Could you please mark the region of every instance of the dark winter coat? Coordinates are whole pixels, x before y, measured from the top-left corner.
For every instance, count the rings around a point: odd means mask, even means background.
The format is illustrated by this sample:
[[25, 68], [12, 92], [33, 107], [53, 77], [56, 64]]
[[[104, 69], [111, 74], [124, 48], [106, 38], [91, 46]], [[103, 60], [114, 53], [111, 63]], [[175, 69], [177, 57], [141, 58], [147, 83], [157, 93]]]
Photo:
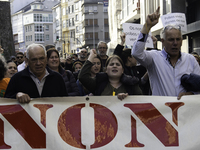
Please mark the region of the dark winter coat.
[[46, 78], [41, 95], [42, 96], [40, 96], [36, 85], [32, 78], [31, 78], [29, 70], [29, 66], [22, 71], [15, 74], [11, 79], [6, 90], [5, 95], [4, 97], [9, 98], [16, 98], [16, 94], [19, 92], [22, 92], [28, 94], [31, 98], [48, 97], [59, 97], [68, 96], [68, 95], [64, 81], [61, 75], [60, 74], [49, 69], [48, 67], [46, 68], [49, 73], [49, 74]]
[[80, 95], [78, 87], [76, 83], [76, 80], [71, 71], [67, 70], [65, 70], [61, 67], [59, 67], [59, 72], [62, 76], [64, 80], [67, 90], [69, 96], [78, 96]]
[[[91, 68], [93, 65], [90, 61], [87, 60], [84, 65], [79, 74], [79, 79], [83, 86], [95, 95], [101, 95], [101, 94], [109, 82], [109, 78], [107, 74], [103, 72], [97, 73], [95, 78], [91, 78], [90, 76], [90, 72]], [[134, 77], [128, 76], [123, 74], [120, 80], [122, 84], [123, 84], [125, 88], [127, 93], [130, 95], [140, 95], [142, 94], [141, 90], [138, 85], [139, 79]]]

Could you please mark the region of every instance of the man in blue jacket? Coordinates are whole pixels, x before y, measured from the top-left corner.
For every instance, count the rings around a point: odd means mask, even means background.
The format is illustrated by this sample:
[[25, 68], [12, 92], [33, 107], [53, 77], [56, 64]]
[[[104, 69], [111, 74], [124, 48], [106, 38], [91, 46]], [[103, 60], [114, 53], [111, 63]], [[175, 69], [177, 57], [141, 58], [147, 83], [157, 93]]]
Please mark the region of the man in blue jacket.
[[9, 98], [15, 98], [21, 103], [26, 103], [30, 102], [31, 98], [46, 97], [59, 97], [68, 96], [68, 95], [64, 81], [62, 77], [59, 73], [53, 71], [46, 67], [47, 61], [46, 55], [46, 51], [44, 46], [40, 44], [32, 44], [28, 46], [26, 56], [28, 63], [28, 67], [22, 71], [15, 74], [11, 79], [8, 86], [4, 97]]

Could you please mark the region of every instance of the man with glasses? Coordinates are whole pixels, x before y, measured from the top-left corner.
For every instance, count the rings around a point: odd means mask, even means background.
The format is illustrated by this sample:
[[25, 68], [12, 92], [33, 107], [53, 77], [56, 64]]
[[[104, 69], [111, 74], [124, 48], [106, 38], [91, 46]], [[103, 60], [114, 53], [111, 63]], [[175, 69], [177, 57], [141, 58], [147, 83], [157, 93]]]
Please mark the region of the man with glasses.
[[185, 90], [181, 84], [181, 78], [183, 74], [188, 74], [192, 73], [200, 75], [200, 68], [194, 57], [192, 55], [181, 52], [182, 40], [181, 28], [176, 25], [169, 25], [164, 28], [161, 32], [161, 41], [163, 45], [163, 50], [161, 51], [154, 50], [148, 51], [144, 50], [145, 48], [145, 43], [147, 39], [149, 31], [153, 26], [157, 24], [160, 16], [159, 11], [159, 7], [154, 13], [147, 16], [146, 21], [137, 40], [133, 45], [132, 54], [138, 61], [140, 63], [147, 68], [149, 75], [150, 82], [152, 93], [152, 95], [167, 96], [177, 96], [179, 100], [183, 95], [194, 94]]
[[102, 63], [103, 70], [105, 70], [105, 64], [108, 58], [108, 56], [106, 55], [108, 47], [106, 42], [100, 41], [97, 46], [98, 54], [100, 56]]
[[17, 52], [16, 55], [16, 64], [17, 66], [23, 63], [24, 59], [24, 55], [23, 52]]
[[59, 73], [53, 71], [46, 67], [47, 61], [47, 57], [46, 50], [44, 46], [40, 44], [35, 44], [33, 43], [27, 47], [26, 57], [28, 62], [28, 65], [24, 70], [17, 73], [12, 77], [7, 88], [5, 95], [5, 97], [10, 98], [15, 98], [21, 103], [26, 103], [30, 102], [31, 98], [46, 97], [59, 97], [66, 96], [68, 95], [64, 81], [62, 77]]

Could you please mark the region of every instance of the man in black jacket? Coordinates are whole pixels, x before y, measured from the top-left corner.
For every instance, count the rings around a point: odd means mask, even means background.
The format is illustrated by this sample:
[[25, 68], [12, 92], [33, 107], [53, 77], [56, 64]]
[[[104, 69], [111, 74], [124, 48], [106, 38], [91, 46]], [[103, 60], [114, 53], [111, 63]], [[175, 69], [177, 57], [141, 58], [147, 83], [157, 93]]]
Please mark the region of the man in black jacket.
[[44, 46], [40, 44], [32, 44], [28, 46], [26, 55], [28, 62], [28, 67], [22, 71], [15, 74], [11, 79], [8, 86], [4, 97], [11, 98], [15, 98], [21, 103], [26, 103], [30, 102], [31, 98], [46, 97], [59, 97], [68, 96], [68, 95], [64, 81], [62, 77], [59, 73], [53, 71], [46, 67], [47, 61], [46, 55], [46, 51]]

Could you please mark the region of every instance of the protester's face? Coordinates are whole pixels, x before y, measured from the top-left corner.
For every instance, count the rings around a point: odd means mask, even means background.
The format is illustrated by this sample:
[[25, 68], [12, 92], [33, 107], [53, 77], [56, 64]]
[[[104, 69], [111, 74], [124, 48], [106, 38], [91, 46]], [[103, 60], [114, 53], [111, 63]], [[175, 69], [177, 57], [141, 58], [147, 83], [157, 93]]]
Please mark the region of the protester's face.
[[81, 70], [82, 66], [80, 64], [76, 64], [75, 67], [75, 72], [79, 72], [77, 71]]
[[29, 55], [28, 64], [30, 68], [30, 69], [34, 74], [35, 75], [38, 77], [40, 77], [44, 75], [45, 75], [45, 70], [47, 62], [47, 60], [45, 54], [45, 53], [42, 47], [38, 46], [36, 47], [35, 47], [29, 51]]
[[84, 48], [82, 51], [81, 49], [80, 56], [83, 60], [84, 59], [87, 58], [87, 54], [88, 54], [86, 50]]
[[166, 39], [162, 39], [163, 46], [165, 47], [165, 51], [171, 56], [179, 56], [180, 49], [182, 45], [182, 37], [180, 31], [175, 29], [173, 29], [166, 31], [165, 38]]
[[117, 58], [114, 58], [109, 61], [111, 62], [109, 62], [107, 67], [106, 68], [106, 73], [108, 74], [109, 78], [118, 78], [119, 79], [123, 73], [124, 70], [122, 64], [120, 62]]
[[73, 55], [71, 56], [73, 61], [77, 60], [79, 58], [75, 56], [77, 55]]
[[15, 63], [13, 62], [9, 62], [7, 65], [7, 74], [10, 79], [15, 73], [17, 73], [17, 67]]
[[49, 67], [49, 68], [53, 69], [57, 69], [60, 63], [59, 57], [58, 56], [56, 52], [52, 52], [51, 55], [48, 60], [47, 63]]
[[20, 64], [24, 61], [24, 55], [21, 54], [17, 54], [16, 59], [17, 63]]
[[98, 58], [94, 58], [92, 63], [94, 64], [91, 68], [91, 73], [95, 75], [96, 73], [100, 72], [101, 67], [101, 63], [99, 59]]
[[107, 49], [107, 47], [105, 43], [101, 43], [100, 45], [99, 43], [98, 52], [98, 53], [101, 57], [106, 55]]

